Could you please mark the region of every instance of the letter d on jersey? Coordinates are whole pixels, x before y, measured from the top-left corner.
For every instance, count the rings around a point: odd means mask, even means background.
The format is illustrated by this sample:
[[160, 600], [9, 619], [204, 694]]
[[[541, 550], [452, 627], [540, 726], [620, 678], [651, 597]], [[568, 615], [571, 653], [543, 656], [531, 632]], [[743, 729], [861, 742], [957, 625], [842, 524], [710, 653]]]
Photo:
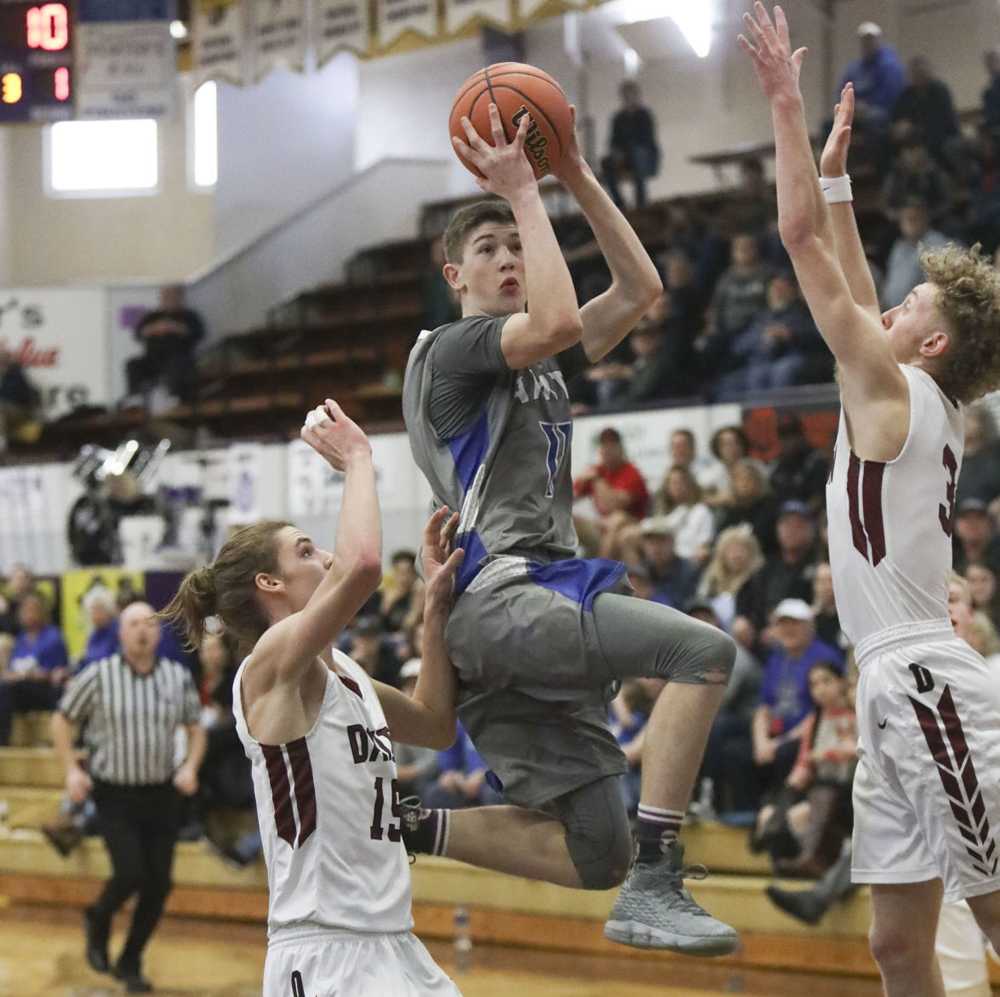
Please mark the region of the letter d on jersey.
[[348, 726], [347, 731], [350, 747], [355, 765], [368, 762], [369, 748], [369, 741], [368, 734], [365, 727], [359, 724], [352, 724]]
[[934, 689], [934, 681], [933, 677], [927, 668], [915, 663], [910, 663], [909, 668], [914, 677], [918, 693], [923, 694], [928, 692]]

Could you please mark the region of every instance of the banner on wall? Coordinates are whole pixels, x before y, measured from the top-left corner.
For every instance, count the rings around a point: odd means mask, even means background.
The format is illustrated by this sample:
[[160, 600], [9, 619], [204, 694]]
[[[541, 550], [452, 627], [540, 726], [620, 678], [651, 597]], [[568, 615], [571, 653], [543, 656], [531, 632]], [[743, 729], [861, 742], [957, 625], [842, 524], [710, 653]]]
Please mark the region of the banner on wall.
[[263, 471], [263, 445], [250, 443], [232, 445], [226, 450], [227, 464], [227, 475], [229, 494], [228, 521], [234, 525], [250, 524], [264, 518], [261, 508], [260, 493]]
[[193, 15], [194, 63], [198, 82], [211, 79], [242, 85], [244, 81], [244, 68], [243, 55], [246, 37], [244, 9], [240, 0], [195, 0]]
[[513, 22], [512, 0], [444, 0], [444, 13], [445, 31], [450, 34], [459, 30], [471, 21], [477, 19], [486, 21], [501, 27], [509, 27]]
[[260, 81], [276, 68], [283, 67], [299, 73], [304, 70], [307, 40], [305, 0], [252, 0], [252, 25], [250, 31], [251, 53], [254, 81]]
[[79, 0], [75, 40], [76, 76], [76, 116], [82, 118], [113, 118], [162, 117], [173, 113], [176, 88], [176, 48], [169, 29], [169, 12], [166, 0]]
[[400, 38], [405, 32], [410, 31], [429, 37], [437, 36], [437, 0], [377, 0], [376, 19], [376, 33], [379, 47], [388, 47]]
[[321, 67], [340, 50], [351, 50], [358, 54], [366, 54], [369, 47], [370, 25], [368, 0], [316, 0], [314, 7], [316, 23], [312, 34], [317, 37], [316, 48], [317, 65]]
[[[551, 1], [549, 0], [519, 0], [519, 10], [522, 18], [526, 18], [532, 16]], [[581, 9], [586, 8], [592, 5], [591, 0], [559, 0], [563, 7]]]
[[109, 402], [106, 293], [99, 289], [0, 288], [0, 345], [24, 368], [32, 382], [41, 390], [46, 418], [58, 417], [80, 405], [105, 404]]

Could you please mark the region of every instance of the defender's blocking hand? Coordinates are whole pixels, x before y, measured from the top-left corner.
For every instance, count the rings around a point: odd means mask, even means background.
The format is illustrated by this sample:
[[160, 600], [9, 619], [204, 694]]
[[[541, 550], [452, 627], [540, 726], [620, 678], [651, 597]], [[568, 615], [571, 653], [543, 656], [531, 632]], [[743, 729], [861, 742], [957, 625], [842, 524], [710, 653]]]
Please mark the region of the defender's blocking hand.
[[787, 21], [782, 7], [775, 5], [773, 22], [764, 5], [759, 0], [754, 5], [754, 14], [745, 13], [743, 19], [746, 33], [739, 36], [739, 44], [750, 55], [757, 77], [766, 96], [772, 100], [788, 97], [800, 97], [799, 76], [807, 49], [802, 47], [792, 52]]
[[847, 173], [847, 157], [850, 144], [855, 104], [855, 97], [853, 83], [849, 82], [843, 88], [840, 101], [836, 106], [833, 124], [820, 159], [821, 174], [825, 177], [840, 177]]

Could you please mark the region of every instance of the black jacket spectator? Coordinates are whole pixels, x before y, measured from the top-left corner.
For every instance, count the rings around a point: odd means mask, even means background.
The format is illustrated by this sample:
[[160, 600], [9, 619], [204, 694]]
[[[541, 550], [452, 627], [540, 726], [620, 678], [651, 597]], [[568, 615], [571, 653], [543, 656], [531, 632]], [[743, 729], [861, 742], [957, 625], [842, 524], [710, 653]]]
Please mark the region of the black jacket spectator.
[[618, 185], [623, 175], [627, 175], [634, 185], [636, 207], [644, 207], [646, 202], [646, 181], [658, 172], [660, 154], [655, 134], [655, 121], [649, 109], [641, 104], [641, 97], [638, 86], [633, 82], [627, 81], [620, 86], [623, 105], [612, 117], [609, 154], [602, 162], [604, 176], [609, 192], [618, 206], [624, 206]]
[[797, 500], [808, 504], [814, 510], [822, 507], [829, 470], [829, 461], [819, 451], [814, 449], [805, 437], [801, 423], [796, 416], [781, 416], [778, 427], [779, 455], [772, 468], [770, 479], [772, 491], [782, 500]]
[[959, 134], [959, 125], [950, 89], [944, 82], [933, 75], [929, 61], [925, 56], [916, 56], [909, 64], [910, 81], [898, 99], [892, 113], [894, 133], [900, 137], [905, 134], [913, 134], [924, 139], [934, 156], [940, 161], [945, 162], [948, 143]]
[[966, 433], [965, 448], [957, 491], [957, 500], [960, 504], [966, 498], [977, 499], [988, 504], [1000, 495], [1000, 442], [997, 438], [996, 428], [988, 409], [983, 405], [972, 405], [966, 411]]
[[984, 58], [985, 67], [989, 75], [989, 83], [982, 93], [983, 115], [983, 123], [989, 127], [1000, 128], [1000, 49], [993, 49], [986, 52]]
[[906, 205], [918, 202], [925, 205], [932, 223], [937, 223], [949, 213], [952, 201], [951, 184], [946, 174], [933, 160], [924, 141], [917, 138], [909, 138], [900, 150], [896, 162], [884, 183], [883, 194], [887, 214], [895, 220]]

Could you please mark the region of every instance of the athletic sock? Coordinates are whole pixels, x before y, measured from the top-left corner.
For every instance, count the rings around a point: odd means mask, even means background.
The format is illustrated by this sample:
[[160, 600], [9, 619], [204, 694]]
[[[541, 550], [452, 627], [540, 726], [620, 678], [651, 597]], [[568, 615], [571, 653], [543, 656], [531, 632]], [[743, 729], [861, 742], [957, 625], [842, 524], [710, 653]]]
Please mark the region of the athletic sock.
[[638, 863], [650, 863], [659, 860], [677, 839], [684, 816], [684, 812], [653, 807], [640, 803], [638, 809], [637, 834], [639, 845]]
[[420, 810], [416, 820], [407, 816], [402, 822], [402, 835], [407, 851], [414, 854], [446, 855], [450, 828], [450, 811], [443, 809]]

